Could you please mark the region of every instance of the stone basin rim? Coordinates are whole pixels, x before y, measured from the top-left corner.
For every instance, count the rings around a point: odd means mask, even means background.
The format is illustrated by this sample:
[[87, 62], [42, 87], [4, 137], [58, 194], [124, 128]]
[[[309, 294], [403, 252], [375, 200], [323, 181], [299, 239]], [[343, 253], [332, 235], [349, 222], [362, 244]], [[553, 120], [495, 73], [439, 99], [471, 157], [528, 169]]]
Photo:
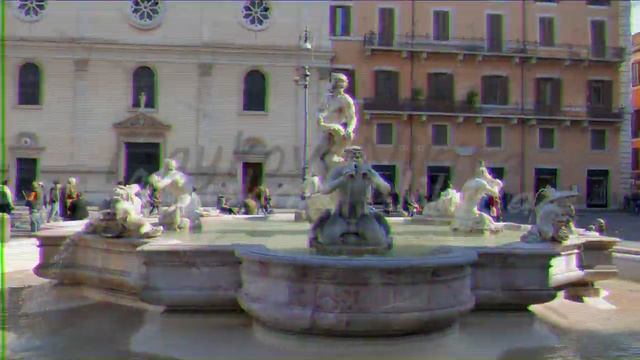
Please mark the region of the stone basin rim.
[[245, 246], [236, 250], [236, 256], [244, 260], [259, 261], [267, 261], [273, 263], [284, 263], [292, 265], [309, 265], [333, 267], [366, 268], [398, 268], [421, 267], [470, 265], [478, 259], [477, 252], [471, 249], [457, 248], [444, 246], [439, 249], [445, 249], [450, 250], [446, 253], [440, 254], [427, 255], [412, 257], [404, 257], [365, 256], [359, 257], [335, 256], [324, 256], [309, 254], [292, 254], [280, 253], [270, 249], [262, 245]]

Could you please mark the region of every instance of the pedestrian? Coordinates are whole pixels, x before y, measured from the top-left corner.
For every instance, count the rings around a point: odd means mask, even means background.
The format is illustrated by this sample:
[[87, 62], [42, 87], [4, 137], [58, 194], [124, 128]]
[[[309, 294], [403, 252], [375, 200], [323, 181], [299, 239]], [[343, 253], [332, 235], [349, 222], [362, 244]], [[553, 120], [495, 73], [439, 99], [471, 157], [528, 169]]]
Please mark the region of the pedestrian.
[[88, 218], [89, 214], [86, 202], [83, 194], [78, 192], [75, 199], [70, 205], [69, 210], [69, 214], [70, 220], [83, 220]]
[[149, 187], [148, 197], [150, 205], [149, 216], [153, 215], [154, 213], [158, 215], [160, 203], [160, 197], [159, 192], [156, 187], [152, 184], [150, 184]]
[[193, 206], [196, 210], [201, 209], [201, 200], [198, 194], [197, 193], [197, 189], [196, 187], [192, 187], [191, 199], [192, 203]]
[[53, 185], [49, 191], [49, 202], [50, 206], [49, 213], [47, 218], [47, 222], [56, 221], [60, 220], [60, 204], [61, 186], [58, 180], [54, 180]]
[[8, 180], [4, 180], [2, 184], [0, 196], [0, 213], [4, 213], [10, 215], [14, 208], [13, 201], [13, 197], [10, 189], [8, 185]]
[[30, 215], [30, 229], [32, 233], [39, 231], [42, 224], [42, 220], [41, 213], [44, 205], [43, 200], [43, 196], [39, 182], [33, 181], [32, 184], [32, 190], [29, 194], [23, 193], [26, 200]]
[[411, 199], [411, 190], [407, 189], [404, 194], [402, 202], [402, 209], [409, 217], [413, 217], [415, 214], [417, 208], [417, 204]]
[[65, 195], [64, 200], [64, 215], [63, 215], [65, 219], [70, 219], [72, 218], [70, 209], [73, 202], [78, 199], [78, 194], [76, 186], [77, 182], [75, 178], [70, 177], [67, 181], [64, 192]]

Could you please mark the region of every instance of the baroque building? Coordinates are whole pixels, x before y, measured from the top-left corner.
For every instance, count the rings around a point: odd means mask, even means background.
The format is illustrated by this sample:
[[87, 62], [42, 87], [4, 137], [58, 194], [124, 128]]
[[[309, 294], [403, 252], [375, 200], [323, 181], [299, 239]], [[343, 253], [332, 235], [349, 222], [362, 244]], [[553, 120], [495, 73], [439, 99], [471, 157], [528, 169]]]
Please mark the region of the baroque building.
[[631, 182], [635, 185], [633, 191], [638, 192], [640, 189], [640, 32], [634, 34], [632, 38], [631, 71], [632, 101], [632, 121], [631, 125], [632, 147], [632, 159], [631, 168], [633, 177]]
[[330, 28], [335, 54], [333, 68], [348, 75], [354, 84], [350, 90], [358, 100], [362, 120], [357, 139], [375, 166], [400, 193], [407, 189], [419, 190], [432, 201], [449, 182], [458, 190], [473, 173], [479, 160], [485, 160], [493, 175], [503, 180], [507, 197], [515, 198], [519, 195], [530, 198], [542, 187], [549, 185], [562, 189], [576, 189], [581, 195], [580, 205], [584, 207], [618, 207], [629, 190], [630, 178], [630, 38], [630, 1], [588, 0], [450, 1], [331, 1]]
[[[117, 181], [143, 182], [146, 176], [160, 167], [163, 158], [172, 157], [179, 162], [181, 169], [192, 176], [205, 203], [212, 203], [220, 192], [238, 200], [263, 181], [270, 187], [275, 205], [285, 206], [299, 197], [303, 161], [300, 154], [304, 141], [304, 97], [302, 88], [293, 82], [304, 65], [311, 69], [309, 93], [310, 108], [315, 108], [326, 90], [331, 56], [328, 18], [329, 4], [325, 2], [253, 1], [166, 1], [162, 0], [82, 1], [7, 0], [6, 30], [7, 72], [7, 169], [16, 196], [36, 178], [48, 182], [77, 177], [80, 189], [93, 203], [102, 200]], [[307, 27], [312, 35], [312, 50], [300, 48], [301, 36]]]

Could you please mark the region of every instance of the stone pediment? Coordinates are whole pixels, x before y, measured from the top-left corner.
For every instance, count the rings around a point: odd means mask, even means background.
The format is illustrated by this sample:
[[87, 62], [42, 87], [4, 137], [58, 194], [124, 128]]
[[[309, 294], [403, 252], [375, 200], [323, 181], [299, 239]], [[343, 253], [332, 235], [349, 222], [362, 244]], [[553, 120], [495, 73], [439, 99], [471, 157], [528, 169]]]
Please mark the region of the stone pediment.
[[150, 115], [143, 113], [137, 113], [117, 123], [113, 124], [113, 127], [117, 130], [127, 131], [146, 130], [160, 131], [165, 132], [171, 129], [170, 125], [166, 124], [154, 117]]

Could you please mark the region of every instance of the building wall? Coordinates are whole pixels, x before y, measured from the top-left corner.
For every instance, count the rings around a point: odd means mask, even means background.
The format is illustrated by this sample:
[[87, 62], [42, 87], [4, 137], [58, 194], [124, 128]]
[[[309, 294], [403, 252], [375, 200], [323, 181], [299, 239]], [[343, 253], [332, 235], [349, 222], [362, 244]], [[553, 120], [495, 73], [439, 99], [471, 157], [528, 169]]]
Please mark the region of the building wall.
[[[631, 132], [632, 142], [631, 151], [636, 154], [631, 156], [631, 170], [635, 186], [634, 191], [638, 191], [640, 184], [638, 183], [640, 180], [640, 84], [637, 85], [631, 89], [631, 109], [633, 114], [632, 117]], [[632, 38], [631, 64], [639, 64], [636, 66], [640, 66], [640, 33], [635, 33]]]
[[[303, 64], [311, 66], [310, 107], [315, 109], [326, 90], [329, 61], [332, 55], [327, 34], [328, 18], [311, 15], [315, 13], [328, 14], [328, 4], [323, 2], [305, 3], [273, 2], [272, 24], [263, 31], [249, 31], [240, 24], [241, 2], [162, 2], [167, 6], [163, 21], [153, 30], [141, 30], [131, 25], [127, 17], [128, 2], [50, 2], [44, 18], [28, 24], [11, 15], [7, 17], [8, 40], [7, 47], [9, 80], [7, 84], [9, 165], [9, 174], [15, 186], [16, 172], [15, 158], [36, 156], [40, 162], [39, 177], [46, 182], [71, 176], [77, 177], [80, 189], [94, 202], [99, 202], [124, 175], [124, 155], [115, 124], [137, 113], [138, 109], [131, 108], [133, 70], [140, 66], [149, 66], [155, 71], [157, 84], [156, 109], [147, 109], [145, 113], [172, 127], [162, 141], [162, 157], [174, 157], [186, 173], [192, 175], [205, 203], [214, 203], [216, 194], [223, 193], [236, 200], [242, 196], [241, 160], [236, 153], [251, 137], [261, 139], [268, 154], [257, 161], [264, 161], [265, 181], [272, 190], [275, 205], [286, 206], [289, 199], [299, 199], [304, 133], [302, 88], [293, 82]], [[43, 76], [41, 106], [17, 106], [18, 70], [24, 62], [36, 62]], [[267, 77], [267, 111], [263, 113], [242, 112], [244, 74], [253, 69], [260, 69]], [[306, 27], [312, 32], [313, 51], [300, 50], [299, 36]], [[31, 148], [20, 145], [20, 136], [25, 133], [34, 134], [38, 142]], [[144, 134], [135, 141], [145, 141]]]
[[[360, 108], [361, 124], [356, 141], [365, 147], [368, 159], [373, 163], [397, 165], [397, 191], [409, 188], [425, 190], [426, 182], [426, 167], [430, 165], [445, 165], [453, 167], [453, 187], [459, 188], [472, 175], [479, 160], [485, 160], [488, 166], [506, 167], [505, 192], [532, 196], [534, 191], [534, 170], [537, 166], [558, 168], [558, 187], [562, 189], [577, 188], [583, 196], [580, 205], [584, 206], [588, 169], [609, 169], [608, 207], [617, 207], [627, 190], [629, 174], [621, 169], [628, 152], [621, 144], [628, 143], [626, 129], [629, 125], [629, 111], [612, 121], [594, 121], [587, 112], [587, 81], [592, 80], [613, 80], [612, 109], [629, 108], [620, 68], [624, 68], [624, 61], [583, 61], [563, 58], [478, 55], [453, 51], [413, 50], [401, 44], [401, 40], [414, 36], [428, 39], [433, 32], [433, 10], [450, 10], [450, 43], [463, 42], [476, 37], [482, 43], [486, 37], [485, 13], [500, 13], [504, 15], [504, 38], [507, 47], [526, 40], [529, 47], [536, 47], [539, 16], [554, 16], [557, 49], [549, 49], [566, 55], [570, 49], [587, 53], [590, 43], [590, 19], [606, 19], [606, 47], [627, 47], [628, 36], [624, 36], [621, 29], [628, 26], [628, 1], [612, 1], [610, 6], [587, 6], [584, 1], [562, 1], [557, 4], [511, 1], [456, 1], [402, 2], [380, 1], [358, 2], [332, 1], [332, 5], [351, 5], [352, 18], [351, 37], [333, 37], [336, 56], [333, 61], [334, 68], [351, 68], [355, 70], [356, 92]], [[413, 88], [421, 88], [427, 96], [427, 74], [431, 72], [451, 72], [454, 76], [454, 94], [456, 101], [463, 101], [470, 90], [481, 92], [481, 76], [495, 74], [506, 75], [509, 79], [509, 105], [504, 108], [533, 110], [536, 104], [536, 77], [557, 77], [562, 79], [562, 111], [568, 116], [555, 119], [514, 116], [496, 117], [488, 116], [459, 116], [455, 113], [444, 116], [398, 109], [391, 111], [366, 111], [364, 99], [375, 97], [375, 73], [377, 69], [399, 71], [399, 98], [410, 99]], [[377, 10], [380, 6], [396, 8], [397, 41], [392, 49], [368, 48], [364, 41], [368, 33], [378, 31]], [[431, 146], [430, 128], [433, 123], [450, 124], [450, 145], [444, 148]], [[503, 126], [503, 148], [499, 150], [486, 149], [484, 130], [488, 123]], [[375, 125], [378, 121], [394, 123], [394, 146], [375, 145]], [[543, 126], [556, 127], [556, 150], [548, 151], [538, 149], [538, 129]], [[593, 127], [607, 130], [607, 146], [605, 151], [590, 151], [590, 131]]]

